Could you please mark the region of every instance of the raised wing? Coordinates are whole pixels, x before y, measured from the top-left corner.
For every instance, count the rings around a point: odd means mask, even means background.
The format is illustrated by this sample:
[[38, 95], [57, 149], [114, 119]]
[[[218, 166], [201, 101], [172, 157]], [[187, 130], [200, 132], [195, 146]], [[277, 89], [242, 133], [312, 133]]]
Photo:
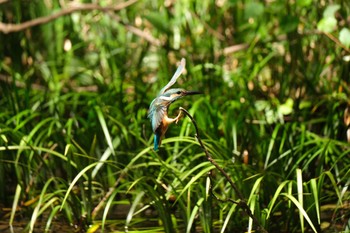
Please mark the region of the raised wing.
[[180, 64], [177, 69], [170, 81], [166, 86], [162, 88], [159, 94], [163, 94], [175, 83], [177, 79], [182, 73], [185, 69], [186, 61], [184, 58], [182, 58]]

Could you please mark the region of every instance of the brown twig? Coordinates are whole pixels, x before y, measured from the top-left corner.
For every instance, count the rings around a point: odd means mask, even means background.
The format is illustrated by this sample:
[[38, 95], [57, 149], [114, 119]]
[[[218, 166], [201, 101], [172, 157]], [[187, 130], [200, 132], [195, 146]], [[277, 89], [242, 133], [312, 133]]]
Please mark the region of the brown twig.
[[74, 12], [81, 11], [93, 10], [108, 11], [118, 11], [127, 7], [137, 2], [137, 0], [131, 0], [124, 2], [115, 6], [109, 6], [103, 7], [99, 5], [95, 4], [84, 4], [74, 5], [61, 10], [51, 15], [47, 16], [40, 17], [35, 19], [18, 24], [7, 24], [0, 22], [0, 32], [2, 32], [6, 34], [14, 32], [22, 31], [28, 28], [50, 22], [62, 16], [70, 14]]
[[121, 181], [124, 177], [126, 173], [123, 172], [119, 177], [114, 184], [104, 196], [100, 202], [98, 204], [93, 210], [91, 214], [92, 218], [94, 219], [102, 208], [104, 207], [106, 202], [108, 199], [113, 193]]
[[122, 22], [122, 21], [119, 16], [116, 15], [112, 13], [109, 13], [109, 16], [113, 18], [116, 21], [123, 25], [129, 31], [135, 35], [141, 38], [142, 38], [151, 44], [158, 47], [161, 46], [162, 46], [162, 44], [160, 40], [152, 36], [153, 35], [149, 32], [147, 32], [131, 25]]
[[350, 50], [343, 44], [333, 35], [331, 33], [323, 32], [324, 34], [336, 44], [339, 46], [348, 53], [350, 53]]
[[[223, 168], [218, 165], [218, 164], [213, 158], [206, 148], [200, 137], [200, 136], [197, 124], [192, 115], [185, 109], [181, 107], [180, 106], [180, 111], [184, 112], [191, 120], [194, 126], [196, 131], [196, 135], [195, 136], [204, 152], [207, 158], [220, 172], [226, 179], [230, 184], [232, 188], [233, 188], [240, 200], [239, 201], [235, 201], [231, 199], [227, 199], [229, 201], [236, 204], [243, 209], [246, 214], [251, 218], [252, 218], [258, 229], [261, 232], [267, 233], [267, 232], [264, 228], [259, 222], [257, 218], [253, 215], [249, 207], [244, 199], [243, 195], [230, 177], [224, 170]], [[215, 194], [214, 197], [216, 197]]]

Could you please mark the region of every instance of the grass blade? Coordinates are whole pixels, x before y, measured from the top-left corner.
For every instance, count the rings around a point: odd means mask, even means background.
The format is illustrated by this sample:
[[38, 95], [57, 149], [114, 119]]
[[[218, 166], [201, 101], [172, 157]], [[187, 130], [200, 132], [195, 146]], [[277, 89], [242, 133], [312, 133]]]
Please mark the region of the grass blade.
[[220, 233], [224, 233], [227, 226], [229, 222], [232, 215], [236, 209], [237, 205], [238, 204], [233, 204], [230, 209], [226, 217], [222, 227]]
[[190, 217], [188, 221], [188, 224], [186, 229], [186, 233], [190, 233], [196, 216], [198, 212], [199, 208], [204, 200], [204, 198], [200, 198], [197, 202], [193, 209], [192, 210]]
[[314, 198], [315, 208], [317, 216], [318, 223], [320, 226], [321, 221], [320, 214], [320, 210], [319, 195], [317, 186], [316, 179], [311, 179], [310, 183], [311, 187], [311, 191], [313, 195]]
[[277, 199], [280, 195], [282, 190], [285, 186], [291, 182], [292, 181], [283, 181], [278, 187], [273, 197], [269, 203], [269, 207], [267, 213], [266, 219], [269, 219], [271, 213], [273, 208], [275, 205]]
[[105, 138], [110, 149], [113, 155], [115, 154], [113, 145], [111, 137], [109, 133], [109, 132], [105, 119], [99, 106], [95, 106], [95, 110], [97, 114], [99, 120], [103, 131], [104, 133]]
[[[301, 169], [297, 169], [296, 171], [297, 189], [298, 197], [298, 201], [299, 205], [303, 208], [303, 186], [302, 177], [302, 173]], [[301, 227], [301, 231], [304, 232], [304, 220], [303, 215], [301, 211], [299, 211], [299, 215]]]
[[60, 211], [62, 210], [70, 193], [74, 186], [80, 178], [80, 177], [85, 176], [87, 171], [96, 166], [99, 162], [94, 162], [96, 163], [91, 164], [86, 167], [76, 175], [76, 176], [69, 186], [69, 188], [68, 188], [61, 205]]
[[[293, 202], [298, 209], [301, 214], [307, 221], [314, 232], [317, 233], [317, 231], [308, 215], [301, 204], [298, 201], [295, 197], [287, 193], [281, 193], [281, 195], [286, 197], [292, 202]], [[301, 229], [301, 230], [305, 231], [302, 229]]]
[[21, 186], [18, 184], [16, 187], [16, 189], [13, 202], [11, 213], [9, 224], [11, 228], [12, 226], [15, 215], [18, 205], [18, 202], [20, 198], [21, 192]]

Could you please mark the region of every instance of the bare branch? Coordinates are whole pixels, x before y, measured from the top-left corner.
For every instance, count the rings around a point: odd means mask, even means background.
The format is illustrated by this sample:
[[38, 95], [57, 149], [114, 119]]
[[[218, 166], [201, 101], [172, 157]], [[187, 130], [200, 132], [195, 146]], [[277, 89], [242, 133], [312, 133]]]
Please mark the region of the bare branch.
[[151, 44], [158, 47], [163, 45], [162, 44], [161, 41], [156, 38], [153, 37], [150, 32], [147, 32], [133, 26], [122, 22], [120, 18], [116, 15], [112, 13], [109, 13], [109, 16], [113, 18], [116, 21], [125, 26], [126, 29], [135, 35], [141, 38], [142, 38]]
[[115, 6], [111, 6], [103, 7], [96, 4], [84, 4], [74, 5], [61, 10], [48, 16], [45, 16], [25, 22], [18, 24], [7, 24], [0, 22], [0, 32], [7, 34], [9, 33], [22, 31], [28, 28], [50, 22], [62, 16], [70, 14], [74, 12], [81, 11], [95, 10], [106, 11], [118, 11], [127, 7], [137, 2], [137, 0], [130, 0]]

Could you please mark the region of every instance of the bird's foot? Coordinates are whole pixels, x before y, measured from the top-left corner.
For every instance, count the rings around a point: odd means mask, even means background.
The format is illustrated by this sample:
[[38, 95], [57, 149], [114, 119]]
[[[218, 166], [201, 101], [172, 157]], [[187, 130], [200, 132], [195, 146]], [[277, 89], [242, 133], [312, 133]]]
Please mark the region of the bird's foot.
[[175, 119], [175, 123], [176, 125], [181, 118], [182, 116], [181, 112], [182, 114], [181, 110], [178, 115]]

